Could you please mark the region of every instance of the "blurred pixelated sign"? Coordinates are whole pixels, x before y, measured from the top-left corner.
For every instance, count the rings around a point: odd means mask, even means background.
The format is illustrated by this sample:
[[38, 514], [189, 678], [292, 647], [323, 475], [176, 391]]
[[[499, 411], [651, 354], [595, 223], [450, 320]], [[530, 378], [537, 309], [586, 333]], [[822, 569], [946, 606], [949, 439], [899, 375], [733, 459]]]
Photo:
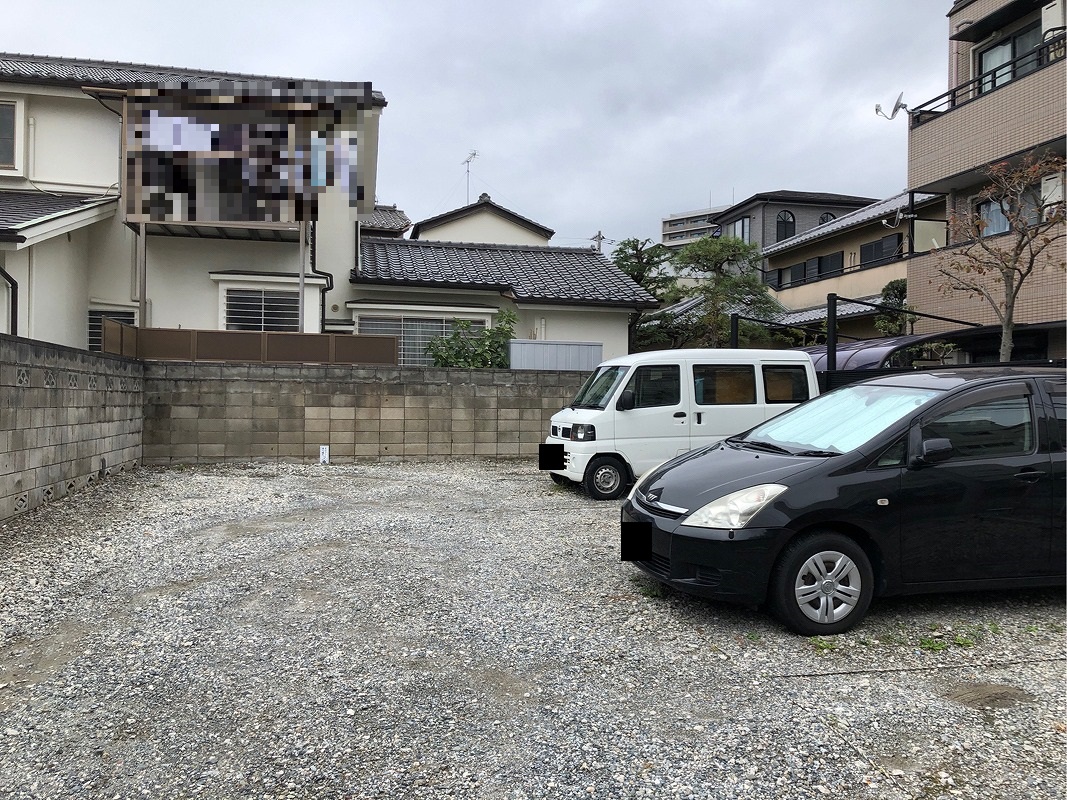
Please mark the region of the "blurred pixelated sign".
[[360, 165], [366, 118], [372, 112], [372, 84], [279, 80], [198, 80], [137, 84], [128, 91], [125, 103], [124, 174], [127, 223], [190, 223], [287, 224], [316, 220], [319, 195], [326, 191], [347, 193], [350, 207], [362, 214], [371, 213], [373, 204], [361, 179]]

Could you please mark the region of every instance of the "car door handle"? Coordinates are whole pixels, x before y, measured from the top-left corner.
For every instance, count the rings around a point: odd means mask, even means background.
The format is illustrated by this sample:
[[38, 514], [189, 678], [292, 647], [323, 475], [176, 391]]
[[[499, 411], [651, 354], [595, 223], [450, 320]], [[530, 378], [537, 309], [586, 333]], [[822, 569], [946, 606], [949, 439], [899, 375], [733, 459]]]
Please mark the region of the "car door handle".
[[673, 416], [675, 417], [673, 418], [682, 418], [686, 417], [686, 412], [675, 412]]
[[1041, 479], [1044, 473], [1034, 470], [1026, 470], [1015, 474], [1015, 477], [1020, 480], [1029, 483], [1034, 483]]

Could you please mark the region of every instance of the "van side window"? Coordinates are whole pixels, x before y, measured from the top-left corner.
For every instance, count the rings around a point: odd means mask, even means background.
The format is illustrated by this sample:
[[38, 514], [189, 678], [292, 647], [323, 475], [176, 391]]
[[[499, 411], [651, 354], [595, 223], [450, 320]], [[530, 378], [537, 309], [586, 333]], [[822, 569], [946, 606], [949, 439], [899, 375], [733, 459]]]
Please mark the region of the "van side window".
[[739, 405], [756, 403], [755, 367], [748, 365], [694, 365], [693, 369], [695, 402], [700, 405]]
[[680, 403], [680, 367], [676, 365], [650, 365], [638, 367], [625, 388], [633, 391], [635, 399], [635, 408], [643, 408], [676, 405]]
[[774, 366], [766, 365], [762, 367], [766, 402], [770, 404], [779, 403], [799, 403], [809, 399], [808, 376], [806, 369], [802, 366]]

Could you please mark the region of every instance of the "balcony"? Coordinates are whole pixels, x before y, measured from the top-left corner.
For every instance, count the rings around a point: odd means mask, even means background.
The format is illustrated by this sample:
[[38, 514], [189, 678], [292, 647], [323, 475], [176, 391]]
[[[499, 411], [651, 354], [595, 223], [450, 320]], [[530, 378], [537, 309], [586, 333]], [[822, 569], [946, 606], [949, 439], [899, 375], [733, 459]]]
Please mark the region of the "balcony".
[[946, 193], [981, 181], [980, 168], [994, 161], [1012, 156], [1061, 139], [1065, 126], [1065, 84], [1063, 63], [1067, 49], [1067, 37], [1060, 29], [1056, 35], [1023, 55], [980, 75], [909, 111], [909, 146], [908, 187], [913, 191]]

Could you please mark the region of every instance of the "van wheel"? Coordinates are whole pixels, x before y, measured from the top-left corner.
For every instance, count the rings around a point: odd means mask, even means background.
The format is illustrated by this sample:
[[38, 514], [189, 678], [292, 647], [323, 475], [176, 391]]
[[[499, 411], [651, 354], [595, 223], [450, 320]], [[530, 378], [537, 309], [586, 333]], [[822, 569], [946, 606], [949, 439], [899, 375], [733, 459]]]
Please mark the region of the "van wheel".
[[622, 495], [626, 487], [628, 474], [626, 468], [618, 459], [608, 456], [600, 456], [591, 461], [586, 471], [583, 484], [588, 495], [595, 500], [614, 500]]
[[845, 632], [859, 623], [867, 611], [873, 595], [874, 581], [872, 566], [864, 550], [852, 539], [836, 533], [822, 532], [801, 537], [787, 547], [780, 557], [772, 578], [770, 603], [776, 615], [791, 631], [806, 636], [831, 635]]

